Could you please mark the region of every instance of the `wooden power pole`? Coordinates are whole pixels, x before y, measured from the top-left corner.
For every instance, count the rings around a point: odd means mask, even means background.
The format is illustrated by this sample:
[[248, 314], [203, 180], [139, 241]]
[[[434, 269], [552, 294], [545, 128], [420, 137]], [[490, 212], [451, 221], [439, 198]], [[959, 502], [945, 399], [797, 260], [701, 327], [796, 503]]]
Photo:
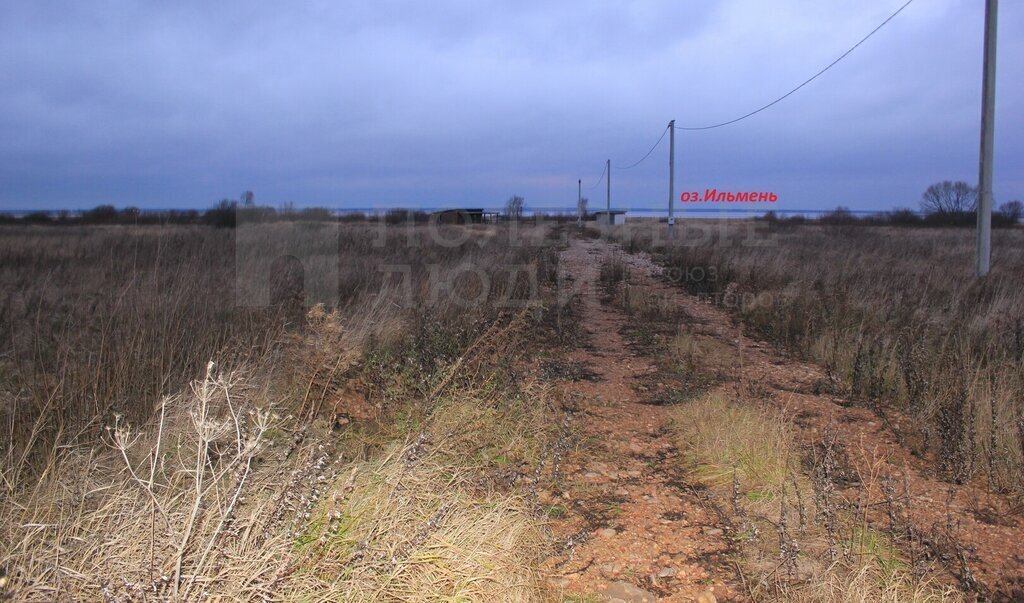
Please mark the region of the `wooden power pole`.
[[610, 180], [611, 176], [611, 171], [610, 158], [606, 162], [607, 183], [606, 181], [607, 188], [606, 207], [610, 221], [611, 204], [610, 206], [611, 190]]
[[578, 178], [578, 198], [577, 207], [578, 219], [577, 221], [578, 227], [582, 227], [583, 216], [582, 211], [582, 197], [581, 186], [582, 180]]
[[669, 183], [668, 216], [668, 239], [673, 240], [674, 218], [674, 161], [675, 139], [674, 133], [675, 131], [675, 120], [671, 120], [668, 124], [670, 141], [669, 158]]
[[990, 269], [991, 251], [991, 218], [993, 202], [993, 161], [995, 106], [997, 18], [998, 0], [986, 0], [984, 44], [980, 157], [977, 214], [977, 237], [976, 276], [981, 277], [987, 275]]

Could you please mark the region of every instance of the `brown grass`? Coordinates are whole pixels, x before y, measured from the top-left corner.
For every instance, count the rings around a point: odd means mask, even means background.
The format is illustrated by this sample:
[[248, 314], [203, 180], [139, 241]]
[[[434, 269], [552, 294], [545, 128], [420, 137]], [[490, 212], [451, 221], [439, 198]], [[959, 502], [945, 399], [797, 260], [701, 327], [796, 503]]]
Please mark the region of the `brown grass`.
[[[543, 403], [531, 415], [512, 407], [481, 414], [473, 392], [458, 392], [423, 423], [423, 430], [362, 461], [358, 456], [366, 437], [355, 432], [339, 438], [323, 423], [303, 425], [279, 417], [239, 375], [219, 375], [211, 365], [209, 375], [194, 384], [189, 394], [166, 399], [159, 421], [144, 433], [118, 422], [107, 433], [108, 452], [67, 451], [35, 486], [1, 505], [4, 547], [2, 561], [9, 574], [8, 590], [18, 600], [255, 600], [430, 601], [445, 597], [469, 601], [538, 601], [547, 593], [535, 568], [547, 545], [540, 520], [523, 496], [499, 489], [482, 477], [481, 468], [495, 466], [482, 457], [469, 464], [464, 458], [482, 450], [515, 463], [535, 462], [543, 433]], [[469, 417], [475, 430], [451, 439], [450, 431]]]
[[[115, 413], [134, 423], [150, 418], [160, 399], [200, 376], [211, 357], [226, 367], [276, 364], [288, 335], [305, 328], [301, 297], [279, 297], [271, 306], [251, 308], [236, 306], [233, 231], [198, 227], [114, 227], [4, 227], [0, 232], [0, 291], [5, 298], [0, 306], [0, 416], [6, 437], [1, 449], [8, 466], [23, 466], [22, 461], [47, 453], [55, 444], [94, 439]], [[457, 319], [467, 326], [451, 349], [463, 344], [509, 300], [526, 299], [534, 292], [518, 266], [533, 265], [543, 239], [527, 228], [515, 238], [497, 230], [392, 226], [341, 226], [337, 236], [326, 238], [327, 244], [307, 248], [310, 265], [337, 265], [338, 287], [331, 310], [362, 319], [348, 324], [347, 341], [370, 338], [380, 345], [394, 340], [393, 320], [407, 322], [412, 309], [431, 323]], [[257, 238], [287, 242], [308, 237], [304, 223], [256, 225], [269, 234]], [[479, 272], [490, 277], [482, 302], [470, 303], [479, 297]], [[276, 255], [264, 252], [257, 269], [270, 271]], [[409, 278], [402, 281], [389, 267], [407, 267]], [[454, 268], [471, 267], [448, 279]], [[301, 403], [323, 402], [302, 396]], [[331, 380], [343, 376], [340, 365]]]
[[[342, 259], [338, 304], [303, 312], [286, 296], [269, 308], [245, 309], [234, 306], [230, 247], [223, 231], [186, 228], [19, 230], [0, 240], [0, 255], [25, 259], [0, 271], [13, 305], [3, 308], [2, 411], [6, 433], [0, 505], [0, 600], [396, 600], [537, 601], [549, 596], [535, 568], [548, 543], [534, 503], [514, 487], [518, 475], [535, 475], [555, 423], [543, 388], [517, 379], [511, 363], [528, 350], [517, 343], [545, 324], [546, 287], [555, 274], [545, 229], [527, 229], [515, 240], [499, 229], [459, 228], [460, 245], [441, 244], [421, 227], [369, 231], [363, 226], [348, 226], [334, 257]], [[350, 395], [378, 408], [377, 420], [338, 423]], [[409, 266], [409, 282], [389, 280], [383, 265]], [[486, 280], [447, 277], [468, 264]], [[78, 361], [97, 348], [105, 351], [98, 359]], [[441, 277], [446, 283], [439, 292], [430, 279]], [[300, 230], [301, 224], [265, 225]]]
[[0, 289], [4, 298], [0, 308], [0, 408], [6, 437], [3, 451], [8, 463], [83, 435], [94, 437], [114, 412], [134, 421], [148, 418], [162, 396], [175, 391], [202, 373], [205, 362], [216, 356], [227, 364], [241, 364], [266, 355], [281, 331], [281, 321], [271, 312], [240, 312], [233, 309], [230, 239], [221, 231], [196, 227], [148, 228], [114, 227], [73, 228], [7, 227], [0, 234]]
[[728, 398], [724, 390], [717, 390], [679, 406], [673, 414], [673, 426], [692, 474], [705, 485], [729, 512], [743, 558], [744, 580], [751, 600], [804, 602], [905, 601], [924, 603], [960, 600], [954, 589], [941, 587], [933, 578], [932, 568], [912, 566], [884, 534], [870, 529], [862, 513], [836, 499], [834, 483], [814, 470], [809, 478], [803, 474], [799, 448], [794, 441], [792, 420], [780, 409]]
[[694, 402], [682, 405], [673, 415], [674, 424], [689, 453], [698, 477], [708, 485], [721, 487], [732, 486], [734, 479], [743, 492], [767, 498], [777, 497], [793, 471], [799, 470], [799, 460], [791, 432], [792, 427], [779, 412], [731, 403], [720, 391], [714, 391]]
[[615, 236], [630, 247], [654, 250], [683, 287], [729, 309], [750, 333], [823, 365], [832, 377], [825, 385], [883, 412], [894, 408], [908, 418], [898, 426], [903, 441], [918, 453], [932, 453], [944, 474], [957, 483], [981, 475], [996, 490], [1019, 492], [1024, 479], [1024, 412], [1017, 402], [1024, 392], [1024, 231], [1013, 229], [996, 232], [992, 275], [979, 283], [972, 275], [974, 244], [971, 230], [806, 226], [754, 233], [752, 222], [707, 222], [687, 227], [673, 246], [665, 246], [664, 226], [625, 226]]

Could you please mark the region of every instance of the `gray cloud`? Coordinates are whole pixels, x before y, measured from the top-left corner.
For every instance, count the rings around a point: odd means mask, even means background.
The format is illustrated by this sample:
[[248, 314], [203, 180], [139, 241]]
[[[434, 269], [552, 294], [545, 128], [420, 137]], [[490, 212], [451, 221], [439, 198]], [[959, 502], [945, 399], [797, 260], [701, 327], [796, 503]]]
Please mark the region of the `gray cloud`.
[[[76, 3], [18, 0], [0, 5], [0, 208], [86, 207], [99, 203], [202, 207], [251, 187], [261, 202], [346, 206], [470, 204], [496, 206], [516, 192], [534, 206], [573, 206], [578, 176], [589, 189], [609, 156], [618, 166], [642, 157], [670, 118], [691, 126], [728, 119], [773, 99], [832, 60], [893, 11], [899, 2], [842, 0], [822, 4], [811, 0], [617, 3], [520, 1], [354, 2], [141, 3], [116, 0]], [[776, 190], [786, 208], [913, 205], [931, 181], [950, 178], [976, 180], [980, 93], [981, 3], [964, 0], [918, 0], [858, 51], [799, 93], [751, 120], [718, 130], [679, 134], [678, 189]], [[1024, 196], [1024, 147], [1015, 133], [1022, 130], [1024, 44], [1011, 34], [1024, 24], [1024, 9], [1005, 2], [1001, 13], [996, 182], [997, 200]], [[633, 171], [613, 170], [614, 195], [623, 205], [650, 206], [666, 202], [666, 149], [662, 148]]]

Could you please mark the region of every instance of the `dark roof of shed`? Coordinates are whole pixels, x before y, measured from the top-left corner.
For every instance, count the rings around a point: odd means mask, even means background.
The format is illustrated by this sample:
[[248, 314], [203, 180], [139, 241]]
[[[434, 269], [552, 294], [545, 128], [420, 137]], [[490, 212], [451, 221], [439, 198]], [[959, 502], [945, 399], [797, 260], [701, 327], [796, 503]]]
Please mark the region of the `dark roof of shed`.
[[482, 208], [450, 208], [448, 209], [438, 210], [432, 213], [483, 213], [486, 211]]

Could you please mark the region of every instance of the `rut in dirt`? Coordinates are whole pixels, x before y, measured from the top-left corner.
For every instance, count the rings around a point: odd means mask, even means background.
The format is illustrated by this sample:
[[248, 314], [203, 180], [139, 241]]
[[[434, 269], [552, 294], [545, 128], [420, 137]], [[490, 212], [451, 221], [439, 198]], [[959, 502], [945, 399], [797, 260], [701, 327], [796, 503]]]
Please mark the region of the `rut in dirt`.
[[[578, 398], [582, 414], [578, 427], [593, 445], [581, 448], [573, 474], [567, 476], [565, 490], [583, 511], [567, 514], [561, 525], [587, 531], [591, 539], [558, 560], [569, 591], [599, 593], [623, 579], [664, 601], [691, 600], [702, 592], [698, 585], [707, 584], [718, 601], [749, 597], [740, 555], [730, 555], [729, 516], [721, 498], [711, 505], [703, 491], [692, 485], [667, 430], [671, 408], [656, 393], [669, 388], [651, 380], [664, 378], [644, 347], [630, 346], [621, 333], [640, 326], [611, 304], [603, 304], [598, 279], [602, 263], [611, 258], [624, 265], [647, 296], [664, 299], [696, 337], [732, 354], [721, 361], [717, 392], [738, 403], [767, 405], [793, 417], [797, 443], [805, 451], [817, 450], [826, 442], [834, 449], [845, 478], [834, 483], [836, 503], [894, 543], [909, 561], [909, 571], [927, 567], [946, 575], [941, 581], [971, 596], [997, 601], [1024, 600], [1024, 524], [1013, 500], [992, 492], [980, 483], [950, 484], [935, 474], [934, 460], [913, 456], [890, 427], [899, 417], [883, 417], [828, 389], [829, 375], [817, 365], [784, 356], [771, 345], [746, 337], [723, 309], [691, 295], [660, 278], [662, 271], [646, 254], [627, 254], [603, 240], [575, 241], [562, 257], [566, 271], [578, 280], [575, 287], [582, 299], [586, 343], [569, 356], [591, 370], [600, 380], [564, 383], [566, 393]], [[614, 517], [596, 514], [597, 521], [582, 521], [602, 505], [602, 496], [627, 501], [616, 503], [628, 511]]]
[[562, 270], [572, 279], [572, 290], [581, 297], [584, 338], [560, 363], [580, 369], [556, 382], [573, 414], [580, 447], [562, 462], [562, 479], [538, 494], [553, 520], [553, 529], [564, 548], [546, 563], [566, 593], [601, 596], [622, 601], [700, 601], [733, 600], [740, 590], [731, 555], [728, 523], [696, 486], [689, 485], [669, 428], [669, 408], [652, 403], [645, 390], [656, 369], [652, 358], [632, 349], [621, 333], [629, 318], [619, 310], [602, 302], [598, 281], [600, 266], [614, 251], [606, 242], [575, 239], [561, 257]]

